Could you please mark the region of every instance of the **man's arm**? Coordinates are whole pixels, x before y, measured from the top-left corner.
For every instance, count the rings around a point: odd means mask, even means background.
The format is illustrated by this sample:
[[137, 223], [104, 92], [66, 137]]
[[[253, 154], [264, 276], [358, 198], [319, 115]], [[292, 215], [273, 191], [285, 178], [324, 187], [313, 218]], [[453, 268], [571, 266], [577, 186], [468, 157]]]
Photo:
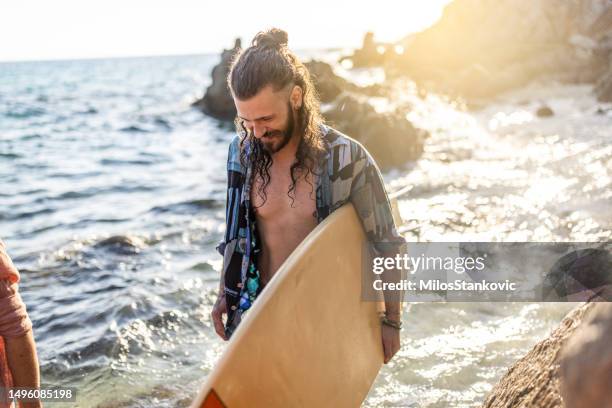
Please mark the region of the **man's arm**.
[[[389, 257], [393, 258], [402, 251], [405, 245], [405, 240], [398, 233], [393, 217], [392, 208], [385, 189], [381, 173], [369, 153], [358, 143], [357, 156], [353, 163], [355, 173], [351, 187], [351, 201], [354, 205], [361, 220], [369, 242], [372, 243], [376, 256]], [[386, 322], [382, 326], [382, 334], [384, 354], [384, 362], [388, 363], [400, 347], [399, 327], [401, 323], [401, 303], [403, 292], [385, 290], [384, 292]], [[400, 282], [402, 275], [402, 270], [393, 269], [383, 273], [382, 278], [383, 282]]]
[[[351, 188], [351, 194], [350, 198], [362, 222], [368, 240], [371, 244], [376, 256], [394, 258], [405, 250], [405, 240], [397, 231], [397, 227], [394, 220], [392, 207], [385, 188], [382, 176], [374, 161], [364, 148], [360, 144], [358, 152], [362, 156], [354, 160], [356, 169]], [[386, 290], [385, 295], [386, 310], [388, 314], [398, 315], [400, 308], [400, 302], [402, 298], [402, 294], [395, 291], [389, 295]], [[382, 277], [384, 282], [399, 282], [402, 277], [402, 270], [387, 270]]]
[[227, 313], [227, 306], [225, 292], [225, 271], [227, 267], [226, 262], [230, 262], [231, 258], [225, 257], [226, 247], [232, 238], [232, 232], [234, 225], [238, 220], [233, 219], [233, 215], [232, 206], [238, 205], [239, 201], [235, 200], [235, 203], [230, 202], [230, 188], [232, 188], [232, 177], [241, 171], [239, 160], [239, 138], [234, 138], [230, 144], [228, 151], [227, 164], [227, 182], [226, 205], [226, 227], [223, 240], [217, 247], [218, 252], [224, 257], [220, 275], [219, 288], [217, 299], [212, 309], [211, 316], [215, 331], [222, 339], [227, 340], [223, 319], [223, 315]]
[[211, 315], [215, 331], [223, 340], [227, 340], [223, 320], [223, 315], [227, 313], [227, 305], [225, 299], [224, 287], [223, 280], [223, 273], [222, 271], [221, 281], [218, 296], [216, 301], [212, 308]]
[[[404, 293], [403, 291], [395, 290], [394, 291], [386, 290], [384, 291], [385, 309], [385, 314], [391, 321], [401, 322], [401, 303]], [[387, 270], [382, 274], [382, 281], [386, 283], [399, 283], [402, 279], [402, 271], [398, 269], [394, 268], [393, 269]], [[382, 255], [384, 257], [395, 258], [397, 252], [389, 252]]]

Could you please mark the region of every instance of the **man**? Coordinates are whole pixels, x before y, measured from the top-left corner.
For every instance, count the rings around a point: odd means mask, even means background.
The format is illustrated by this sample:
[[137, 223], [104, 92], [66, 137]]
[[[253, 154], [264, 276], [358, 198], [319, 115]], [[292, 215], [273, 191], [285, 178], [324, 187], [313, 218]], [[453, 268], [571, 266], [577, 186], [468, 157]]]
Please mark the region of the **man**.
[[[228, 78], [228, 83], [237, 111], [236, 125], [240, 134], [230, 144], [228, 159], [227, 223], [224, 240], [217, 248], [224, 258], [218, 299], [213, 308], [212, 317], [216, 333], [227, 341], [263, 288], [294, 249], [325, 217], [347, 202], [353, 203], [362, 221], [367, 237], [379, 254], [395, 254], [404, 241], [397, 233], [380, 173], [373, 160], [360, 144], [323, 123], [315, 90], [306, 68], [287, 47], [287, 35], [283, 30], [273, 29], [256, 35], [251, 46], [235, 56]], [[400, 303], [388, 300], [381, 330], [386, 364], [399, 349]], [[225, 328], [221, 317], [228, 314]]]

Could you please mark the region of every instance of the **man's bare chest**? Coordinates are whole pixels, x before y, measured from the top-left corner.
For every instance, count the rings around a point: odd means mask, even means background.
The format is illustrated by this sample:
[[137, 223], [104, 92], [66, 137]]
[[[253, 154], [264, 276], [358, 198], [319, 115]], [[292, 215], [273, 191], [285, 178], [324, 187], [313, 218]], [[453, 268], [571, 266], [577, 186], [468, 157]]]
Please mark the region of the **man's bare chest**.
[[[288, 168], [270, 168], [270, 178], [268, 184], [264, 186], [261, 178], [255, 177], [253, 185], [251, 189], [251, 202], [253, 203], [256, 213], [258, 219], [269, 220], [283, 220], [296, 222], [305, 221], [310, 222], [313, 218], [316, 219], [316, 204], [315, 179], [311, 173], [306, 178], [301, 174], [296, 174], [297, 178], [294, 185]], [[265, 195], [262, 190], [265, 186]]]

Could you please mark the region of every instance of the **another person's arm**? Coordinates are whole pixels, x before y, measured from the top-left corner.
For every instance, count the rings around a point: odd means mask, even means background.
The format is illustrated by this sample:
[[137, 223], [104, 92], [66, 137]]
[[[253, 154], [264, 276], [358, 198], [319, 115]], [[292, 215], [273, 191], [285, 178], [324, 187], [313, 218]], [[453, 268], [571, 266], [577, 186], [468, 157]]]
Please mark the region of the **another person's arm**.
[[[28, 330], [25, 334], [17, 337], [4, 337], [7, 359], [13, 380], [13, 386], [35, 389], [40, 387], [39, 368], [35, 343], [32, 330]], [[22, 402], [21, 406], [25, 408], [36, 407], [42, 406], [40, 402]]]
[[[18, 291], [19, 274], [5, 250], [4, 244], [0, 240], [0, 335], [4, 340], [7, 360], [14, 387], [40, 388], [39, 365], [32, 330], [32, 324], [27, 313], [25, 306]], [[21, 407], [41, 407], [40, 402], [21, 403]]]

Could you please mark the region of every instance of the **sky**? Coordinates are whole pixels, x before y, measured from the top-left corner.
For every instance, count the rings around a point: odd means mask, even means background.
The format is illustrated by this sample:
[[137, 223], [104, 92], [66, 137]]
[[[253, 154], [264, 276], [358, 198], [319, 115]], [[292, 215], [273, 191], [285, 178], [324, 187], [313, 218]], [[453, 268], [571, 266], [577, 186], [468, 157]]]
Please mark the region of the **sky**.
[[0, 2], [0, 61], [39, 60], [212, 53], [231, 47], [235, 37], [240, 36], [245, 46], [257, 32], [272, 27], [280, 27], [288, 32], [290, 49], [304, 49], [359, 46], [366, 31], [374, 31], [376, 40], [388, 42], [399, 40], [411, 32], [419, 31], [435, 22], [449, 0], [378, 0], [374, 1], [312, 0], [305, 2], [273, 0], [263, 1], [224, 0], [219, 1], [173, 0], [8, 0]]

